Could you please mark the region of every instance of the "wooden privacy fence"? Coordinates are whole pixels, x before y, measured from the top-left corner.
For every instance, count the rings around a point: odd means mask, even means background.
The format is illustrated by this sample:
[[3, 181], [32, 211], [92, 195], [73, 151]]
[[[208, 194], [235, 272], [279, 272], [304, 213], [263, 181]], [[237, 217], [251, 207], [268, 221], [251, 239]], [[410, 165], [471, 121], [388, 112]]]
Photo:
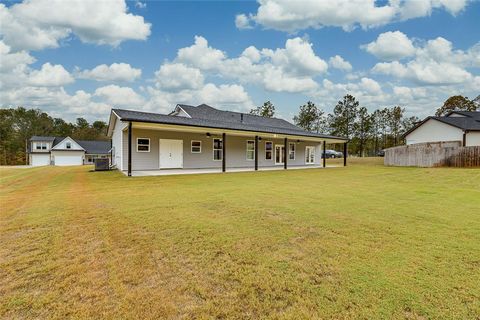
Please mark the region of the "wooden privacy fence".
[[385, 150], [384, 164], [390, 166], [405, 166], [428, 167], [437, 167], [441, 166], [456, 167], [480, 167], [480, 146], [476, 146], [462, 147], [460, 142], [445, 142], [425, 143], [401, 146], [390, 148]]

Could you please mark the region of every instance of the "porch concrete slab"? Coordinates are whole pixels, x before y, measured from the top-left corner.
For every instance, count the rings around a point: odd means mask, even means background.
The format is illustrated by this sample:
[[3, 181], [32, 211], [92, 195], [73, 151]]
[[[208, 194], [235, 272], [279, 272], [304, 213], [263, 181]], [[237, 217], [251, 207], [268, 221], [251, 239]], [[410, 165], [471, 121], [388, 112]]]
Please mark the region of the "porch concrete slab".
[[[136, 177], [147, 176], [161, 176], [176, 175], [197, 174], [222, 173], [221, 168], [209, 168], [207, 169], [170, 169], [148, 170], [136, 170], [132, 171], [132, 176]], [[325, 169], [319, 165], [312, 165], [310, 166], [302, 166], [290, 167], [286, 170], [316, 169]], [[241, 172], [248, 172], [255, 171], [254, 168], [227, 168], [226, 173]], [[271, 167], [263, 167], [258, 169], [258, 171], [265, 171], [284, 170], [283, 166], [273, 166]], [[330, 165], [326, 168], [335, 167], [339, 167]], [[123, 171], [121, 172], [127, 175], [127, 171]]]

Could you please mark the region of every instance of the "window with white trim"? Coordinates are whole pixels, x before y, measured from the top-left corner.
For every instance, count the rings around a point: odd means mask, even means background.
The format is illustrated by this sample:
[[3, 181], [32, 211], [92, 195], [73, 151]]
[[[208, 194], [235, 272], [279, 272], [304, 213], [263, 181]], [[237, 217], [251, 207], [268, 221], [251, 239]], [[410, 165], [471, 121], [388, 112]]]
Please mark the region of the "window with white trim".
[[191, 140], [191, 153], [201, 153], [201, 141]]
[[66, 149], [71, 149], [71, 142], [66, 142]]
[[150, 152], [150, 139], [148, 138], [137, 138], [137, 152]]
[[44, 142], [36, 142], [35, 145], [35, 149], [38, 150], [46, 150], [48, 147], [48, 143]]
[[213, 159], [214, 161], [218, 161], [222, 160], [223, 154], [223, 144], [222, 139], [216, 138], [214, 138], [213, 141]]
[[254, 160], [255, 158], [255, 141], [253, 140], [247, 140], [246, 145], [246, 159], [249, 160]]
[[296, 148], [296, 147], [295, 143], [289, 143], [289, 160], [295, 160]]
[[273, 148], [273, 142], [271, 141], [266, 141], [265, 144], [265, 159], [268, 160], [272, 160]]

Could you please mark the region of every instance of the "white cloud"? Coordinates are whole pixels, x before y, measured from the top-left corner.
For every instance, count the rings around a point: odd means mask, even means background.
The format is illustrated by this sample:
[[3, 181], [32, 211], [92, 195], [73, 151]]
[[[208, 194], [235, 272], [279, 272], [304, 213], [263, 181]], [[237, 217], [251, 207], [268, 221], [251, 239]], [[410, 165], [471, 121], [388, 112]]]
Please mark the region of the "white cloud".
[[192, 46], [184, 48], [179, 49], [177, 55], [177, 61], [187, 64], [193, 65], [201, 69], [209, 70], [210, 69], [215, 69], [226, 57], [225, 53], [217, 49], [208, 46], [208, 41], [204, 38], [200, 36], [195, 36], [195, 42]]
[[29, 75], [28, 84], [35, 86], [62, 86], [74, 82], [74, 78], [70, 74], [62, 65], [51, 65], [50, 63], [46, 63], [42, 65], [41, 70], [36, 70], [32, 71]]
[[54, 116], [70, 117], [72, 119], [77, 116], [95, 115], [96, 117], [107, 115], [110, 111], [111, 106], [105, 103], [91, 101], [92, 95], [82, 90], [78, 90], [72, 95], [68, 94], [62, 87], [38, 87], [24, 86], [22, 87], [8, 90], [2, 92], [2, 101], [4, 105], [10, 105], [15, 106], [22, 105], [28, 107], [40, 108], [44, 111], [48, 111]]
[[[251, 25], [252, 21], [266, 28], [290, 32], [311, 28], [317, 29], [326, 26], [342, 27], [345, 31], [351, 30], [358, 26], [365, 28], [375, 27], [397, 21], [429, 15], [433, 9], [443, 9], [454, 15], [458, 13], [466, 7], [468, 0], [440, 0], [392, 1], [381, 4], [374, 0], [355, 0], [318, 1], [312, 0], [301, 1], [281, 0], [258, 0], [259, 6], [256, 14], [242, 15], [240, 26]], [[236, 20], [239, 19], [237, 14]]]
[[329, 59], [329, 64], [331, 67], [345, 71], [350, 71], [352, 70], [352, 66], [348, 61], [344, 60], [341, 56], [337, 55], [334, 56]]
[[167, 64], [163, 64], [158, 71], [155, 72], [155, 77], [156, 85], [158, 88], [174, 90], [185, 89], [197, 89], [203, 86], [204, 78], [200, 70], [195, 68], [189, 67], [183, 64], [179, 63], [169, 63]]
[[465, 68], [478, 65], [478, 44], [466, 51], [458, 50], [454, 50], [451, 42], [443, 38], [439, 37], [428, 41], [421, 47], [416, 47], [414, 58], [403, 64], [398, 61], [386, 62], [377, 63], [371, 70], [375, 73], [379, 73], [393, 76], [397, 78], [401, 78], [408, 79], [422, 85], [443, 85], [467, 83], [473, 81], [474, 76]]
[[231, 110], [246, 111], [252, 108], [254, 104], [245, 89], [240, 85], [228, 85], [224, 84], [218, 86], [209, 82], [201, 88], [196, 90], [186, 89], [173, 92], [160, 90], [152, 87], [146, 88], [151, 98], [145, 105], [145, 109], [157, 112], [167, 113], [172, 110], [172, 106], [178, 103], [182, 103], [196, 105], [203, 103], [209, 104], [215, 107]]
[[249, 29], [253, 28], [250, 23], [250, 21], [248, 17], [244, 14], [237, 14], [235, 18], [235, 24], [238, 29]]
[[261, 50], [263, 55], [270, 58], [273, 65], [280, 67], [289, 74], [303, 76], [313, 75], [325, 73], [327, 71], [328, 67], [327, 63], [315, 54], [312, 48], [312, 44], [300, 37], [286, 40], [285, 48], [279, 48], [275, 50], [265, 49]]
[[23, 68], [24, 67], [35, 62], [35, 58], [31, 56], [27, 51], [21, 51], [12, 53], [9, 46], [4, 43], [4, 42], [0, 40], [0, 72], [7, 72], [19, 67]]
[[128, 87], [122, 87], [115, 85], [108, 85], [96, 89], [94, 95], [99, 97], [107, 103], [114, 106], [126, 106], [135, 107], [143, 105], [145, 101], [142, 97], [135, 92], [132, 88]]
[[380, 86], [378, 82], [372, 79], [364, 77], [365, 78], [362, 78], [359, 84], [359, 88], [365, 92], [367, 94], [372, 95], [381, 94], [382, 92], [381, 86]]
[[254, 63], [258, 63], [259, 62], [261, 58], [261, 54], [259, 50], [255, 47], [253, 46], [249, 46], [242, 52], [241, 56], [244, 57], [245, 57]]
[[417, 0], [415, 1], [407, 1], [403, 2], [401, 7], [399, 8], [399, 12], [401, 20], [405, 20], [414, 18], [427, 16], [431, 15], [433, 9], [439, 8], [443, 8], [451, 14], [455, 16], [456, 15], [465, 8], [468, 2], [467, 0], [425, 0], [421, 1]]
[[298, 37], [287, 40], [284, 48], [269, 49], [265, 48], [260, 50], [253, 46], [246, 48], [238, 58], [228, 58], [224, 52], [210, 46], [205, 38], [196, 35], [195, 42], [192, 46], [180, 49], [173, 63], [180, 63], [189, 67], [198, 69], [210, 76], [233, 79], [245, 84], [258, 84], [271, 91], [303, 92], [315, 89], [317, 85], [314, 76], [325, 74], [329, 65], [313, 51], [312, 44], [306, 40]]
[[145, 22], [143, 17], [129, 13], [124, 0], [97, 1], [91, 0], [73, 0], [69, 1], [51, 0], [30, 0], [7, 7], [0, 3], [0, 19], [2, 23], [1, 34], [5, 43], [16, 50], [40, 50], [46, 48], [54, 48], [59, 46], [59, 41], [64, 39], [73, 34], [79, 37], [83, 42], [116, 46], [126, 40], [145, 40], [150, 34], [151, 25]]
[[397, 60], [414, 55], [415, 53], [415, 49], [411, 40], [403, 33], [399, 31], [392, 32], [386, 32], [379, 35], [376, 41], [370, 43], [366, 45], [360, 46], [368, 52], [374, 55], [379, 59], [388, 61]]
[[94, 68], [90, 70], [77, 71], [77, 77], [83, 79], [89, 79], [99, 81], [119, 81], [132, 82], [141, 76], [142, 71], [139, 69], [131, 67], [131, 65], [126, 63], [114, 63], [109, 66], [105, 64], [99, 65]]

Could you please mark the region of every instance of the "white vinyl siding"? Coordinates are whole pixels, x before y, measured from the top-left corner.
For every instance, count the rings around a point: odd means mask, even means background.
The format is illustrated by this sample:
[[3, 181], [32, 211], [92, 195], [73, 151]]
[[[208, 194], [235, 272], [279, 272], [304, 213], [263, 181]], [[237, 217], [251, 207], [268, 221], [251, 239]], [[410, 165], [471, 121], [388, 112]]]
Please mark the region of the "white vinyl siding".
[[463, 141], [463, 130], [450, 125], [439, 121], [434, 119], [429, 119], [424, 123], [406, 136], [406, 145], [421, 143], [434, 142], [459, 141]]

